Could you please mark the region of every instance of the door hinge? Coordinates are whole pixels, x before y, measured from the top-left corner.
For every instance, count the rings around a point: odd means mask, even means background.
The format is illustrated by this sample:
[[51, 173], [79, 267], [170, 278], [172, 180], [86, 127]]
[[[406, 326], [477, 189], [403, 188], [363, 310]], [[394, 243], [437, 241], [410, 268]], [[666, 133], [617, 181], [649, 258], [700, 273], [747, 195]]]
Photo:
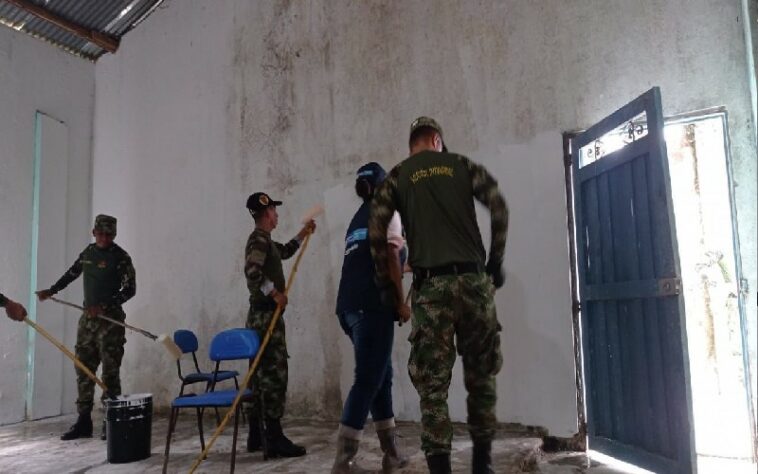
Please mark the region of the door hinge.
[[678, 276], [673, 278], [666, 278], [658, 280], [659, 286], [659, 296], [668, 296], [679, 295], [681, 292], [681, 280]]
[[566, 167], [571, 167], [573, 164], [573, 158], [571, 153], [566, 153], [568, 154], [564, 154], [564, 163]]

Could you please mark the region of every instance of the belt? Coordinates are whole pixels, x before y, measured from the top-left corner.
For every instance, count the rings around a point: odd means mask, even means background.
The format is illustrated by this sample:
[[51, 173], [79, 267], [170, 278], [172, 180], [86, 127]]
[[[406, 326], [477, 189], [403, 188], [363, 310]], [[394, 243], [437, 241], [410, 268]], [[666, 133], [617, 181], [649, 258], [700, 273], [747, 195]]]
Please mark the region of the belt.
[[475, 262], [464, 262], [460, 263], [453, 263], [435, 267], [427, 268], [414, 268], [413, 273], [415, 279], [425, 279], [438, 276], [453, 275], [458, 275], [472, 273], [481, 273], [485, 270], [483, 266]]

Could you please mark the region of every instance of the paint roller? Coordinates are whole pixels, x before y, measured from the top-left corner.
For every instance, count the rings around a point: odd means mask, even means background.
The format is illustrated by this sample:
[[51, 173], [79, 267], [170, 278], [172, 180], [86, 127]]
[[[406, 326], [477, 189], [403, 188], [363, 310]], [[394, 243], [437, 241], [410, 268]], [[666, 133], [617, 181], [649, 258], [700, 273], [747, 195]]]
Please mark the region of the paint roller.
[[[162, 344], [168, 353], [177, 361], [182, 355], [182, 351], [169, 336], [162, 334], [157, 336], [145, 330], [128, 324], [111, 318], [101, 314], [96, 317], [131, 330]], [[84, 312], [85, 308], [81, 306], [53, 297], [48, 298], [57, 303], [77, 309]]]
[[[281, 315], [283, 307], [277, 306], [257, 353], [243, 381], [240, 386], [238, 393], [232, 405], [208, 442], [200, 455], [195, 461], [190, 469], [190, 474], [194, 473], [202, 461], [206, 459], [209, 451], [225, 428], [234, 413], [241, 400], [242, 396], [260, 362], [260, 360], [267, 346], [277, 322]], [[309, 232], [305, 238], [291, 270], [284, 292], [285, 296], [288, 294], [299, 266], [301, 260], [312, 234]], [[321, 205], [315, 205], [304, 214], [302, 223], [305, 224], [324, 213], [324, 207]]]
[[323, 214], [325, 210], [322, 204], [317, 204], [308, 210], [303, 216], [301, 222], [306, 225], [309, 221], [313, 220]]
[[115, 400], [115, 396], [111, 395], [106, 385], [69, 350], [61, 343], [58, 341], [49, 333], [39, 325], [25, 317], [23, 321], [39, 333], [55, 346], [69, 358], [73, 361], [77, 368], [79, 368], [83, 373], [97, 384], [102, 389], [104, 394], [110, 399]]

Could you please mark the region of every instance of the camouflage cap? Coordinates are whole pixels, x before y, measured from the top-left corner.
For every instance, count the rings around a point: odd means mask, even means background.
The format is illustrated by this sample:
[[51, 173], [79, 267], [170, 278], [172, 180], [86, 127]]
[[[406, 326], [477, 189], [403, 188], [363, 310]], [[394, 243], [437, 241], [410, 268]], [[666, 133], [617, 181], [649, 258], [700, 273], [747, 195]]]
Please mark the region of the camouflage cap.
[[425, 116], [421, 116], [414, 120], [411, 125], [410, 130], [409, 136], [412, 136], [414, 132], [420, 128], [425, 127], [430, 127], [438, 132], [443, 142], [442, 145], [443, 152], [447, 152], [447, 148], [444, 142], [444, 136], [442, 128], [437, 121], [430, 117]]
[[94, 226], [94, 230], [106, 233], [115, 236], [117, 233], [117, 218], [107, 215], [101, 214], [96, 216]]

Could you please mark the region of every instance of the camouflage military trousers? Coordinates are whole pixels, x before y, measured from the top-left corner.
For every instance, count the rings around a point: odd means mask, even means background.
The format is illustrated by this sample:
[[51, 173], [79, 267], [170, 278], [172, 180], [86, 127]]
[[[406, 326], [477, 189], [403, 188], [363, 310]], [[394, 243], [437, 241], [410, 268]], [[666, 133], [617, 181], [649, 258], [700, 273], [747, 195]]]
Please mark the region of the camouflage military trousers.
[[[279, 317], [267, 346], [264, 351], [257, 369], [252, 379], [253, 401], [247, 405], [248, 417], [259, 418], [261, 413], [259, 404], [263, 402], [263, 417], [280, 419], [283, 415], [288, 382], [288, 355], [286, 347], [285, 327], [283, 318]], [[247, 318], [246, 327], [257, 331], [262, 341], [273, 316], [274, 310], [256, 311], [251, 306]]]
[[[120, 373], [120, 367], [124, 352], [124, 345], [126, 341], [124, 328], [101, 319], [82, 315], [79, 320], [75, 350], [76, 356], [84, 365], [94, 373], [102, 361], [101, 378], [111, 394], [116, 396], [121, 394]], [[83, 414], [92, 412], [95, 387], [95, 382], [77, 368], [77, 377], [78, 397], [76, 403], [79, 414]], [[124, 321], [126, 315], [120, 307], [111, 307], [103, 314], [113, 319]], [[101, 397], [105, 399], [105, 394]]]
[[422, 420], [422, 450], [428, 455], [447, 453], [451, 450], [452, 426], [449, 416], [447, 400], [450, 381], [457, 350], [462, 357], [465, 387], [468, 393], [467, 403], [469, 431], [473, 441], [490, 441], [494, 436], [497, 423], [495, 411], [497, 397], [495, 376], [501, 368], [500, 333], [501, 327], [498, 322], [493, 298], [494, 288], [488, 274], [464, 274], [432, 277], [424, 281], [418, 291], [414, 291], [412, 329], [409, 339], [412, 345], [408, 367], [410, 377], [419, 395]]

